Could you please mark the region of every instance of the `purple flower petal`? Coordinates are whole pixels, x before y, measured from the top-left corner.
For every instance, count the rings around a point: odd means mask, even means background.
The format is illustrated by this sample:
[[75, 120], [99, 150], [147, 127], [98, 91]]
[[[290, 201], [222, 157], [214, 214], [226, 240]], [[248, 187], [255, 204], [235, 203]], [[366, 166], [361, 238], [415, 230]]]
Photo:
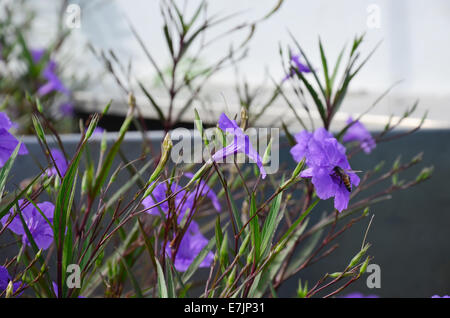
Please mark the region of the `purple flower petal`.
[[8, 130], [12, 127], [12, 123], [9, 118], [4, 112], [0, 112], [0, 129], [3, 129]]
[[223, 148], [218, 150], [212, 157], [211, 160], [217, 162], [223, 162], [224, 159], [232, 155], [239, 153], [243, 153], [254, 162], [256, 163], [259, 168], [261, 175], [263, 179], [266, 177], [266, 173], [262, 163], [261, 157], [259, 155], [254, 149], [250, 142], [249, 138], [242, 130], [234, 120], [230, 120], [223, 112], [220, 117], [218, 122], [219, 128], [225, 131], [234, 135], [234, 138], [232, 143]]
[[[168, 189], [166, 182], [162, 182], [157, 185], [153, 190], [152, 194], [145, 198], [142, 203], [145, 208], [151, 208], [146, 212], [152, 215], [160, 216], [160, 210], [165, 214], [167, 214], [169, 210], [169, 205], [168, 200], [164, 201], [167, 197]], [[173, 182], [171, 188], [171, 193], [174, 193], [178, 192], [175, 198], [174, 203], [176, 211], [178, 214], [178, 220], [181, 221], [184, 215], [188, 209], [192, 209], [193, 203], [193, 196], [188, 194], [185, 190], [180, 191], [181, 187]], [[159, 202], [163, 202], [159, 206], [151, 207]]]
[[48, 172], [47, 171], [48, 176], [58, 175], [58, 170], [63, 178], [64, 177], [68, 167], [68, 164], [66, 159], [64, 155], [59, 149], [54, 148], [50, 150], [51, 152], [52, 158], [54, 159], [56, 166], [56, 168], [55, 167], [50, 168]]
[[[23, 218], [35, 242], [39, 249], [46, 249], [53, 243], [53, 231], [51, 226], [36, 208], [33, 204], [29, 203], [24, 208], [25, 202], [24, 200], [19, 200], [18, 203], [22, 213]], [[19, 214], [16, 215], [7, 228], [18, 235], [21, 235], [23, 243], [28, 245], [30, 244], [26, 235]], [[50, 201], [36, 204], [51, 224], [53, 223], [54, 205]], [[9, 217], [14, 214], [14, 209], [11, 209], [9, 213], [0, 220], [4, 227], [7, 224]]]
[[358, 141], [360, 144], [360, 146], [367, 155], [376, 147], [376, 143], [370, 133], [362, 123], [358, 121], [354, 121], [351, 116], [347, 121], [347, 124], [352, 124], [347, 131], [343, 137], [343, 141], [346, 142]]
[[69, 102], [64, 102], [66, 103], [61, 104], [59, 108], [59, 110], [62, 115], [66, 117], [73, 117], [75, 113], [74, 108], [74, 107], [73, 103]]
[[[350, 198], [350, 193], [352, 186], [358, 186], [360, 181], [359, 177], [352, 171], [347, 159], [345, 152], [345, 147], [338, 142], [328, 131], [323, 128], [319, 128], [312, 134], [308, 132], [302, 132], [296, 135], [297, 144], [291, 149], [291, 153], [296, 161], [300, 161], [305, 156], [308, 169], [301, 172], [300, 176], [304, 178], [310, 178], [315, 188], [316, 193], [319, 198], [324, 200], [329, 198], [334, 197], [334, 206], [340, 212], [348, 207], [348, 203]], [[348, 178], [350, 182], [348, 190], [343, 179]]]
[[[188, 229], [182, 239], [176, 256], [174, 264], [176, 269], [181, 272], [186, 271], [191, 264], [204, 247], [208, 244], [208, 240], [202, 235], [196, 222], [192, 221]], [[199, 266], [202, 268], [210, 266], [213, 260], [214, 256], [212, 252], [209, 252]], [[167, 255], [171, 256], [171, 251], [169, 247], [170, 246], [166, 246], [166, 251]]]
[[[13, 135], [9, 133], [6, 129], [0, 128], [0, 167], [3, 167], [12, 154], [19, 143], [19, 142]], [[19, 155], [23, 155], [28, 154], [28, 150], [24, 144], [21, 144], [21, 145], [18, 152]]]
[[[209, 187], [205, 181], [201, 180], [198, 186], [201, 192], [201, 195], [204, 196], [206, 195], [212, 202], [215, 209], [220, 212], [221, 208], [219, 200], [215, 192]], [[186, 172], [184, 175], [187, 177], [191, 178], [195, 175], [189, 172]], [[194, 197], [197, 193], [198, 192], [194, 189], [193, 193]]]
[[[0, 293], [1, 293], [6, 290], [12, 278], [11, 277], [9, 274], [8, 270], [5, 267], [1, 266], [0, 267]], [[15, 282], [17, 283], [13, 283], [13, 292], [15, 293], [22, 284], [22, 282]]]

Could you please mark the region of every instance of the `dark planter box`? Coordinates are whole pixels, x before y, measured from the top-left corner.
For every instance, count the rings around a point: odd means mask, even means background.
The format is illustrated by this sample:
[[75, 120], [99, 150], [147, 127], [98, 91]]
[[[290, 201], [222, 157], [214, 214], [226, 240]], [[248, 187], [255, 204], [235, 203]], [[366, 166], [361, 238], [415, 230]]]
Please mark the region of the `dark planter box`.
[[[381, 266], [381, 289], [370, 289], [366, 287], [367, 274], [345, 291], [360, 291], [365, 294], [376, 294], [382, 297], [429, 297], [435, 294], [450, 294], [450, 246], [448, 242], [448, 233], [450, 222], [450, 195], [448, 191], [450, 176], [450, 147], [446, 146], [450, 137], [450, 131], [426, 130], [410, 136], [379, 145], [370, 155], [360, 154], [351, 159], [352, 168], [356, 170], [366, 170], [373, 167], [382, 160], [386, 161], [385, 169], [389, 168], [400, 153], [405, 162], [420, 152], [424, 151], [424, 163], [403, 174], [401, 178], [410, 179], [415, 177], [422, 167], [432, 165], [436, 168], [432, 179], [414, 188], [394, 193], [393, 199], [372, 206], [371, 213], [375, 214], [372, 226], [366, 240], [374, 245], [368, 251], [374, 258], [373, 262]], [[286, 283], [280, 290], [280, 296], [291, 297], [295, 295], [298, 279], [307, 280], [311, 286], [326, 273], [341, 271], [359, 250], [369, 219], [367, 218], [355, 225], [338, 240], [339, 248], [330, 256], [307, 268]], [[44, 165], [45, 161], [35, 137], [25, 137], [24, 141], [30, 152], [31, 156], [20, 156], [15, 164], [9, 187], [36, 174], [39, 170], [36, 159]], [[139, 132], [129, 132], [121, 148], [129, 160], [137, 158], [140, 154], [142, 141]], [[79, 135], [68, 135], [62, 137], [68, 151], [73, 152], [79, 139]], [[294, 163], [287, 147], [280, 147], [280, 162], [293, 167]], [[159, 147], [163, 134], [160, 130], [149, 133], [149, 137], [155, 147]], [[310, 224], [314, 223], [325, 209], [331, 206], [330, 200], [314, 211]], [[115, 137], [115, 133], [111, 133], [107, 136], [112, 141]], [[1, 252], [9, 254], [8, 249]], [[127, 179], [127, 175], [123, 174], [122, 178]], [[280, 140], [280, 145], [286, 143]]]

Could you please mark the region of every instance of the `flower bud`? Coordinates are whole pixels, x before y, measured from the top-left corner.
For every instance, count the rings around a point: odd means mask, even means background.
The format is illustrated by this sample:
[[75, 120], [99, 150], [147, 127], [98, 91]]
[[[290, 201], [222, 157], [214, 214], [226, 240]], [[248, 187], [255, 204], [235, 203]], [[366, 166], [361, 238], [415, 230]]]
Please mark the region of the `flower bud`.
[[229, 276], [228, 277], [227, 281], [226, 286], [229, 287], [233, 284], [236, 276], [236, 267], [233, 267], [233, 268]]
[[350, 263], [348, 267], [350, 267], [350, 268], [355, 266], [359, 263], [361, 259], [365, 254], [370, 246], [370, 244], [368, 243], [360, 250], [356, 256], [354, 256]]
[[361, 275], [365, 273], [367, 269], [370, 259], [368, 256], [362, 265], [360, 269], [360, 273]]
[[32, 117], [33, 124], [37, 135], [40, 140], [45, 144], [45, 134], [42, 126], [38, 118], [34, 115]]
[[10, 298], [14, 293], [14, 289], [12, 280], [10, 280], [6, 289], [5, 299], [6, 298]]
[[308, 290], [308, 283], [306, 282], [304, 287], [302, 287], [302, 284], [300, 279], [299, 281], [297, 293], [298, 298], [305, 298], [307, 296]]
[[36, 104], [37, 110], [41, 113], [43, 113], [43, 109], [42, 104], [41, 104], [39, 99], [37, 97], [36, 99]]
[[57, 190], [58, 190], [61, 184], [61, 180], [59, 176], [60, 175], [55, 175], [54, 182], [54, 189]]
[[[148, 183], [149, 185], [155, 181], [160, 175], [162, 172], [168, 161], [173, 144], [169, 134], [166, 134], [162, 144], [161, 155], [160, 161], [152, 174], [149, 179]], [[148, 196], [153, 190], [152, 188], [151, 191], [147, 190], [144, 195], [144, 198]]]

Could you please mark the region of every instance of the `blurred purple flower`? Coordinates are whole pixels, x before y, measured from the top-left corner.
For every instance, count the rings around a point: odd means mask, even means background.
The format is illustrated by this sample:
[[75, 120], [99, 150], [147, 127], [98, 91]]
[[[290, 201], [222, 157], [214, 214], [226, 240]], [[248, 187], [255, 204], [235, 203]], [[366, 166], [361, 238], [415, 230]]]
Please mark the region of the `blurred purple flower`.
[[448, 295], [438, 296], [440, 295], [434, 295], [430, 298], [450, 298], [450, 296]]
[[[11, 280], [11, 276], [10, 276], [8, 271], [5, 267], [1, 266], [0, 267], [0, 293], [1, 293], [7, 289], [8, 285]], [[21, 285], [23, 283], [19, 282], [15, 282], [17, 283], [13, 283], [13, 292], [16, 292]]]
[[293, 76], [297, 73], [296, 72], [293, 68], [295, 68], [298, 72], [303, 73], [310, 73], [311, 71], [311, 69], [305, 64], [301, 62], [301, 56], [299, 55], [291, 55], [291, 60], [290, 60], [292, 65], [291, 69], [288, 75], [287, 74], [283, 80], [284, 81]]
[[244, 154], [256, 163], [259, 168], [261, 175], [263, 179], [266, 177], [266, 173], [262, 163], [261, 157], [259, 155], [254, 149], [251, 144], [249, 138], [242, 130], [237, 124], [234, 120], [230, 120], [223, 112], [220, 117], [218, 122], [219, 128], [226, 132], [230, 133], [234, 135], [234, 139], [232, 143], [223, 148], [218, 150], [212, 157], [211, 160], [217, 162], [223, 162], [224, 159], [230, 156], [238, 153], [242, 153]]
[[[47, 81], [46, 83], [38, 88], [38, 95], [44, 96], [54, 91], [58, 91], [68, 96], [70, 92], [64, 85], [56, 74], [56, 70], [57, 66], [56, 62], [50, 59], [47, 64], [42, 73], [42, 75]], [[31, 53], [34, 63], [39, 63], [43, 56], [46, 50], [40, 49], [32, 49]]]
[[[193, 191], [189, 193], [181, 189], [183, 188], [174, 182], [171, 185], [171, 193], [177, 193], [174, 198], [175, 209], [176, 209], [180, 222], [188, 208], [192, 210], [196, 196], [207, 196], [212, 202], [217, 211], [221, 210], [220, 204], [217, 196], [211, 188], [202, 180], [199, 184], [199, 190], [194, 189]], [[153, 190], [152, 194], [145, 198], [142, 203], [145, 208], [149, 208], [157, 203], [167, 199], [168, 189], [166, 181], [157, 185]], [[165, 214], [167, 214], [169, 209], [169, 205], [168, 200], [155, 207], [151, 208], [146, 212], [152, 215], [160, 215], [159, 208]], [[185, 173], [185, 176], [190, 177], [194, 176], [190, 173]]]
[[60, 105], [59, 110], [62, 115], [66, 117], [73, 117], [75, 113], [74, 108], [74, 107], [73, 103], [69, 102], [65, 102]]
[[365, 295], [359, 292], [353, 292], [346, 295], [342, 296], [342, 298], [379, 298], [379, 296], [374, 294]]
[[[208, 240], [201, 233], [198, 224], [194, 221], [192, 221], [189, 226], [180, 243], [180, 245], [176, 255], [174, 263], [175, 267], [178, 271], [182, 272], [186, 271], [191, 264], [204, 247], [208, 244]], [[199, 266], [202, 268], [210, 266], [213, 260], [214, 256], [213, 252], [209, 252]], [[166, 246], [166, 252], [169, 257], [171, 254], [171, 250], [168, 243]]]
[[[345, 147], [340, 144], [328, 131], [323, 128], [318, 128], [314, 133], [302, 132], [296, 135], [296, 139], [298, 144], [291, 149], [291, 154], [298, 163], [305, 157], [308, 168], [301, 173], [301, 177], [310, 178], [315, 187], [316, 192], [318, 197], [323, 200], [334, 197], [334, 207], [340, 212], [348, 207], [350, 195], [351, 186], [357, 186], [361, 180], [352, 170], [345, 154]], [[350, 190], [348, 189], [343, 178], [342, 172], [349, 178], [350, 184]]]
[[[191, 195], [201, 194], [200, 195], [202, 196], [206, 196], [211, 200], [213, 205], [216, 210], [220, 212], [221, 208], [219, 200], [215, 192], [209, 187], [205, 181], [201, 180], [198, 186], [199, 188], [199, 194], [195, 189]], [[194, 176], [193, 174], [188, 172], [184, 174], [184, 175], [189, 178], [193, 178]]]
[[96, 127], [93, 132], [93, 136], [98, 136], [102, 135], [105, 131], [105, 129], [101, 127]]
[[[22, 215], [27, 226], [35, 242], [39, 249], [46, 249], [53, 243], [53, 231], [51, 226], [36, 208], [33, 204], [29, 203], [26, 207], [22, 208], [25, 202], [24, 200], [19, 200], [18, 203], [22, 210]], [[8, 226], [8, 229], [17, 234], [22, 236], [23, 245], [24, 244], [30, 245], [19, 214], [17, 214]], [[53, 223], [54, 205], [49, 202], [38, 203], [37, 205], [50, 223]], [[14, 210], [12, 208], [9, 213], [0, 220], [4, 227], [7, 224], [9, 217], [14, 214]]]
[[[0, 168], [3, 167], [6, 162], [14, 151], [17, 146], [19, 142], [12, 134], [10, 134], [8, 130], [13, 126], [13, 124], [5, 113], [0, 112]], [[22, 155], [28, 154], [28, 151], [24, 144], [21, 145], [17, 154]]]
[[47, 175], [49, 176], [58, 175], [58, 170], [61, 175], [63, 178], [67, 170], [68, 166], [68, 165], [67, 161], [64, 155], [59, 149], [54, 148], [50, 150], [51, 152], [52, 157], [55, 161], [54, 164], [56, 164], [56, 167], [54, 166], [48, 170]]
[[375, 140], [373, 138], [370, 133], [362, 123], [358, 121], [354, 121], [350, 116], [347, 121], [347, 124], [352, 124], [347, 131], [343, 137], [343, 141], [346, 142], [358, 141], [361, 147], [366, 154], [369, 154], [376, 146]]
[[[171, 193], [174, 193], [180, 191], [174, 198], [175, 209], [179, 215], [180, 221], [188, 208], [192, 208], [193, 202], [193, 197], [187, 194], [185, 190], [181, 190], [181, 187], [175, 183], [171, 183]], [[145, 198], [142, 203], [145, 208], [148, 208], [166, 199], [168, 191], [167, 182], [162, 182], [157, 185], [153, 190], [152, 194]], [[160, 210], [165, 214], [167, 214], [169, 210], [169, 205], [168, 200], [159, 205], [148, 210], [147, 209], [147, 213], [154, 215], [161, 215]]]
[[301, 56], [299, 55], [292, 55], [291, 60], [298, 71], [304, 73], [310, 73], [311, 71], [311, 69], [305, 64], [300, 61]]
[[[201, 233], [198, 225], [195, 221], [191, 221], [189, 227], [181, 240], [174, 264], [176, 269], [181, 272], [186, 271], [189, 266], [201, 250], [207, 245], [208, 241]], [[178, 192], [174, 198], [175, 209], [178, 215], [177, 220], [179, 224], [182, 221], [187, 211], [193, 208], [196, 196], [200, 195], [209, 197], [212, 201], [216, 209], [220, 212], [220, 205], [217, 197], [213, 190], [208, 187], [204, 181], [200, 181], [199, 190], [188, 193], [177, 184], [172, 183], [170, 190], [172, 194]], [[166, 199], [168, 192], [168, 187], [166, 181], [157, 185], [153, 190], [152, 194], [144, 199], [142, 203], [146, 209]], [[213, 259], [213, 255], [210, 251], [200, 265], [200, 267], [208, 267]], [[164, 214], [168, 214], [169, 206], [168, 200], [159, 205], [159, 207]], [[161, 215], [158, 207], [153, 207], [146, 212], [152, 215]], [[165, 248], [167, 255], [171, 257], [171, 250], [168, 243]], [[185, 173], [188, 176], [193, 174]]]

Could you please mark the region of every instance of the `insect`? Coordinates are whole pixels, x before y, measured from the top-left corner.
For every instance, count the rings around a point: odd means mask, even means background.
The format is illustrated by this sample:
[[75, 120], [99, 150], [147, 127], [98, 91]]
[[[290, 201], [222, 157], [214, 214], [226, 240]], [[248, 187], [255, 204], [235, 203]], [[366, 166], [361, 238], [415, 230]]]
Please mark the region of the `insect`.
[[339, 167], [340, 166], [335, 166], [333, 170], [335, 172], [336, 176], [340, 178], [341, 182], [341, 184], [343, 183], [346, 189], [350, 192], [352, 191], [350, 178], [347, 173], [348, 172], [353, 172], [351, 173], [360, 172], [362, 171], [345, 170]]

